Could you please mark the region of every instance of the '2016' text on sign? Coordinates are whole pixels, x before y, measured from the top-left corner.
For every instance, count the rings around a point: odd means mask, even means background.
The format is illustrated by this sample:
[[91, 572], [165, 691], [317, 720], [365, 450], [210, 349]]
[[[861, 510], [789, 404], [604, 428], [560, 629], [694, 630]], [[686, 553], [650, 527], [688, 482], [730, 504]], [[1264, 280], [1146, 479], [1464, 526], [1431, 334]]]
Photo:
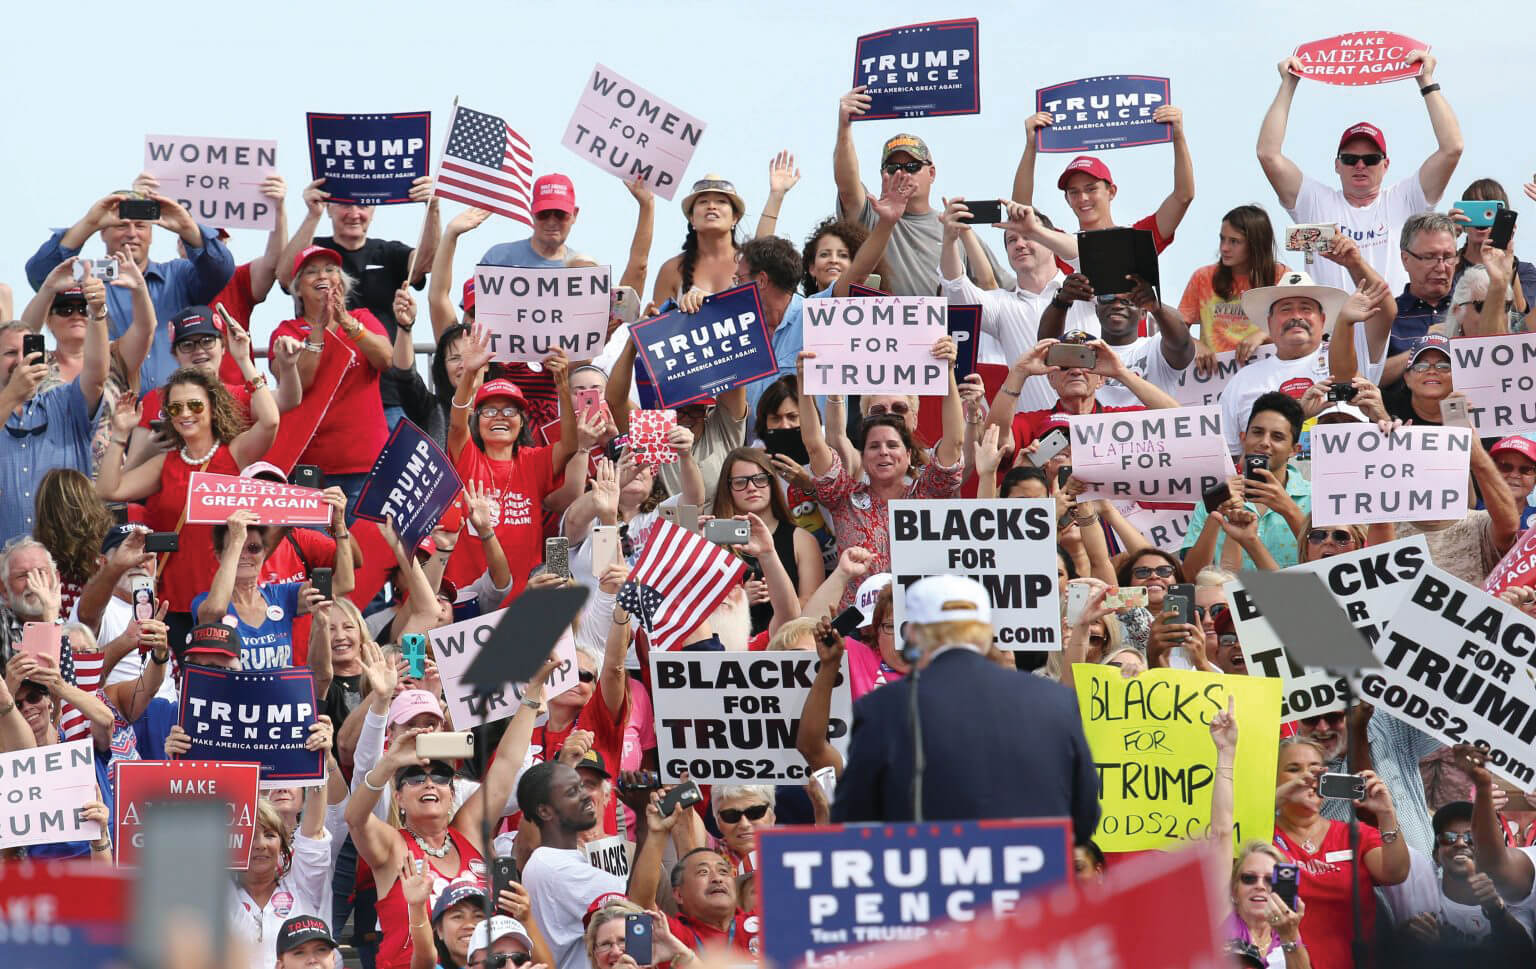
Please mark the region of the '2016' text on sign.
[[563, 145], [599, 168], [626, 181], [639, 179], [649, 185], [654, 193], [670, 201], [674, 196], [706, 126], [704, 122], [600, 64], [595, 65], [562, 140]]
[[482, 265], [475, 268], [476, 321], [489, 331], [493, 359], [511, 362], [537, 362], [556, 350], [564, 350], [571, 360], [588, 360], [598, 355], [606, 342], [610, 308], [610, 271], [608, 267], [544, 269], [512, 268]]
[[1171, 142], [1173, 126], [1152, 120], [1156, 109], [1168, 103], [1170, 84], [1168, 78], [1132, 75], [1084, 78], [1036, 90], [1036, 111], [1050, 113], [1053, 123], [1039, 128], [1036, 133], [1037, 148], [1043, 152], [1094, 151]]
[[854, 86], [864, 86], [871, 101], [867, 111], [851, 120], [924, 117], [980, 113], [978, 48], [979, 22], [973, 18], [911, 25], [860, 36], [856, 43]]
[[803, 348], [818, 355], [805, 363], [806, 391], [810, 394], [892, 394], [945, 395], [948, 391], [949, 365], [932, 354], [934, 343], [948, 334], [947, 301], [939, 297], [890, 296], [834, 298], [805, 301]]
[[225, 228], [271, 229], [275, 227], [278, 203], [262, 194], [260, 185], [267, 176], [277, 174], [276, 141], [269, 141], [151, 135], [145, 137], [145, 170], [159, 181], [161, 192], [181, 203], [198, 223]]

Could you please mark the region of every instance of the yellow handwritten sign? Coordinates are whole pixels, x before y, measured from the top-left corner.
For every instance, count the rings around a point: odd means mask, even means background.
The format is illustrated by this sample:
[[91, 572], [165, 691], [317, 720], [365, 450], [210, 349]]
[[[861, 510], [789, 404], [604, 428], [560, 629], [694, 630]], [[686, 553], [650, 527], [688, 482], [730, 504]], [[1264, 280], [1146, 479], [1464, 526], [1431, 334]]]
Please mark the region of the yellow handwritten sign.
[[1158, 669], [1127, 680], [1117, 668], [1077, 663], [1073, 671], [1085, 733], [1096, 763], [1099, 780], [1101, 815], [1094, 841], [1105, 851], [1171, 850], [1207, 835], [1217, 754], [1209, 732], [1209, 721], [1233, 697], [1239, 737], [1234, 774], [1236, 841], [1272, 838], [1276, 765], [1280, 710], [1280, 681], [1272, 678], [1225, 675], [1188, 670]]

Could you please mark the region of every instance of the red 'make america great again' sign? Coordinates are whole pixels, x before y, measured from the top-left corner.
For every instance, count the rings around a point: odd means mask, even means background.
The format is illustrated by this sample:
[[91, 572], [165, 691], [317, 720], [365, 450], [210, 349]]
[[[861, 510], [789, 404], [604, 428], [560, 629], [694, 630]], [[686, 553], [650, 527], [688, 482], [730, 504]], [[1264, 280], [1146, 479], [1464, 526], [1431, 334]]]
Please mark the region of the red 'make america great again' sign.
[[1347, 86], [1373, 85], [1418, 76], [1422, 66], [1418, 61], [1408, 62], [1408, 55], [1415, 50], [1428, 50], [1428, 45], [1405, 35], [1383, 31], [1359, 31], [1318, 40], [1298, 46], [1293, 55], [1303, 64], [1299, 76], [1324, 83]]

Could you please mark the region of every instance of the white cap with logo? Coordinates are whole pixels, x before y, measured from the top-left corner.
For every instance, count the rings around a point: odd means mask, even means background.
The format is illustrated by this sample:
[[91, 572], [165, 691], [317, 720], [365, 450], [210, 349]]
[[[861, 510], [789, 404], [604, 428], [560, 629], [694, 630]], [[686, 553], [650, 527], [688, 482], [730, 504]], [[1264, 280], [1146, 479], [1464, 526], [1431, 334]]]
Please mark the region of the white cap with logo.
[[862, 614], [862, 620], [859, 627], [866, 626], [873, 622], [876, 603], [882, 590], [890, 584], [892, 578], [891, 573], [886, 572], [872, 575], [864, 579], [857, 591], [854, 604]]
[[496, 941], [511, 936], [520, 939], [531, 954], [532, 948], [532, 941], [525, 928], [519, 921], [508, 916], [496, 915], [487, 921], [483, 920], [476, 925], [470, 940], [466, 956], [471, 957], [480, 950], [486, 949]]
[[965, 621], [991, 622], [989, 594], [981, 584], [972, 579], [951, 575], [924, 577], [904, 591], [905, 621], [910, 623], [927, 624], [942, 622]]

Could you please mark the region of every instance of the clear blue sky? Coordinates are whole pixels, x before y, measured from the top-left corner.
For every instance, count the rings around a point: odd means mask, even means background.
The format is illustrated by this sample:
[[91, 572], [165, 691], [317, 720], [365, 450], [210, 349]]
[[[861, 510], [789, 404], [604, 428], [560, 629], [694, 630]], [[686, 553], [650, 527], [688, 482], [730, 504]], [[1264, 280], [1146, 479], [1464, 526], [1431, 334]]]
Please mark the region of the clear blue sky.
[[[7, 188], [0, 241], [0, 278], [16, 288], [19, 308], [31, 294], [22, 266], [51, 227], [73, 223], [100, 194], [129, 183], [140, 167], [145, 133], [277, 139], [291, 225], [303, 218], [298, 192], [309, 177], [303, 113], [433, 109], [435, 141], [443, 135], [452, 99], [506, 117], [533, 145], [537, 172], [562, 171], [574, 178], [581, 214], [571, 242], [601, 260], [623, 265], [635, 209], [623, 185], [559, 145], [589, 69], [598, 60], [709, 123], [686, 180], [714, 171], [733, 179], [747, 200], [749, 232], [765, 194], [768, 162], [781, 147], [795, 152], [803, 177], [780, 214], [780, 231], [797, 244], [834, 203], [831, 164], [837, 98], [851, 83], [854, 40], [860, 33], [945, 17], [976, 16], [980, 19], [982, 114], [949, 119], [865, 122], [854, 128], [866, 182], [873, 180], [880, 142], [899, 130], [913, 130], [933, 147], [940, 193], [980, 196], [1007, 194], [1037, 87], [1084, 76], [1131, 72], [1170, 76], [1173, 103], [1183, 108], [1196, 166], [1197, 198], [1161, 267], [1169, 301], [1176, 301], [1192, 268], [1214, 261], [1218, 220], [1234, 204], [1263, 204], [1281, 229], [1286, 221], [1254, 158], [1257, 125], [1277, 86], [1275, 64], [1301, 42], [1356, 29], [1390, 29], [1426, 40], [1441, 61], [1437, 77], [1461, 121], [1468, 145], [1446, 201], [1475, 177], [1496, 176], [1526, 211], [1534, 207], [1519, 190], [1536, 163], [1528, 148], [1529, 7], [1504, 0], [1470, 7], [1414, 2], [1369, 6], [1299, 2], [1147, 4], [1117, 0], [1080, 7], [999, 2], [934, 5], [893, 0], [880, 4], [680, 2], [527, 2], [207, 4], [163, 0], [150, 7], [100, 3], [14, 6], [0, 77], [10, 95], [0, 165]], [[1415, 170], [1433, 144], [1422, 100], [1411, 81], [1354, 90], [1302, 82], [1285, 149], [1309, 174], [1332, 180], [1330, 159], [1345, 126], [1370, 119], [1387, 133], [1396, 178]], [[1150, 213], [1171, 187], [1171, 149], [1165, 145], [1105, 152], [1121, 189], [1113, 211], [1122, 222]], [[526, 236], [523, 226], [497, 217], [467, 237], [459, 252], [456, 283], [490, 244]], [[677, 204], [659, 200], [651, 276], [680, 245], [686, 227]], [[414, 239], [421, 207], [380, 208], [372, 233], [380, 238]], [[1037, 200], [1053, 217], [1067, 216], [1053, 178], [1070, 156], [1044, 157]], [[291, 308], [280, 294], [255, 312], [260, 342]], [[265, 234], [237, 229], [231, 242], [241, 262], [259, 254]], [[156, 259], [174, 255], [168, 232], [155, 238]], [[461, 207], [444, 202], [445, 221]]]

